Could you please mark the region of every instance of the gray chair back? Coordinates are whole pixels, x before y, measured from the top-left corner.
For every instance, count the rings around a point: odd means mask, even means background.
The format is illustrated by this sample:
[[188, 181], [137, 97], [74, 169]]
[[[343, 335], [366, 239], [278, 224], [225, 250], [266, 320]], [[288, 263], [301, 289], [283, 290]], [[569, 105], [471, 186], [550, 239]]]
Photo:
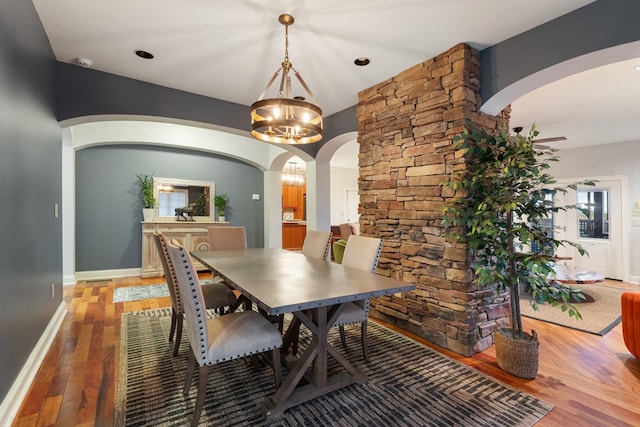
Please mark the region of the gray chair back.
[[179, 291], [183, 299], [187, 335], [194, 355], [199, 365], [205, 365], [207, 362], [207, 357], [209, 349], [207, 316], [204, 298], [197, 273], [193, 267], [191, 257], [187, 251], [174, 239], [166, 243], [166, 247], [171, 260], [173, 264]]
[[154, 239], [162, 265], [165, 277], [168, 286], [173, 309], [177, 315], [183, 315], [183, 306], [181, 296], [178, 288], [177, 281], [173, 267], [170, 260], [166, 245], [166, 237], [159, 233], [154, 233]]
[[324, 260], [328, 260], [330, 251], [331, 237], [332, 233], [323, 231], [312, 230], [308, 230], [303, 243], [302, 252], [305, 256]]
[[208, 227], [209, 242], [211, 250], [224, 250], [247, 249], [247, 240], [245, 227], [241, 226], [223, 226], [217, 227]]
[[382, 246], [382, 240], [378, 238], [369, 237], [358, 235], [351, 235], [347, 242], [342, 261], [343, 266], [355, 268], [374, 273], [376, 271]]

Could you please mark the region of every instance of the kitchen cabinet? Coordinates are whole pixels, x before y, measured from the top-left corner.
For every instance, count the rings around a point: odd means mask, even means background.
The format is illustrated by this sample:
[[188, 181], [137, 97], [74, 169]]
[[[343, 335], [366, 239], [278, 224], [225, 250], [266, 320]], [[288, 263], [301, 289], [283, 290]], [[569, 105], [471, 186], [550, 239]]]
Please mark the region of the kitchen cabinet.
[[304, 195], [307, 189], [303, 186], [298, 186], [282, 185], [282, 204], [283, 210], [293, 210], [295, 219], [300, 219], [300, 220], [304, 218]]
[[306, 236], [306, 223], [294, 222], [282, 222], [282, 245], [283, 249], [300, 250], [302, 249], [303, 243]]

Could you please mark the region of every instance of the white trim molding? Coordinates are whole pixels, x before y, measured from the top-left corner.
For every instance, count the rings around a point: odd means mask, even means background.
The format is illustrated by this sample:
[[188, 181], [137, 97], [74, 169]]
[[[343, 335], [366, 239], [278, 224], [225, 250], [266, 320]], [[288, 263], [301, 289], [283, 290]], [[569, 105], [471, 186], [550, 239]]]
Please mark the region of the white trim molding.
[[11, 426], [27, 394], [32, 383], [36, 376], [42, 362], [47, 354], [52, 343], [63, 321], [67, 311], [64, 302], [61, 302], [58, 308], [49, 322], [46, 328], [22, 368], [8, 393], [0, 405], [0, 427]]
[[104, 270], [88, 271], [76, 272], [75, 277], [76, 281], [85, 280], [106, 280], [114, 278], [129, 277], [136, 276], [141, 277], [141, 268], [131, 268], [129, 269], [122, 269]]

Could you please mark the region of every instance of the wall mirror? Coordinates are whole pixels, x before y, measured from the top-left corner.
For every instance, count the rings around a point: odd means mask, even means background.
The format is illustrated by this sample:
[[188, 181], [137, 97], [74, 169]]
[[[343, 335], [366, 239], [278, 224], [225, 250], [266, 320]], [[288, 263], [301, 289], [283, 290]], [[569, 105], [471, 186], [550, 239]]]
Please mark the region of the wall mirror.
[[154, 177], [154, 195], [158, 204], [158, 217], [176, 217], [175, 208], [182, 208], [192, 205], [194, 206], [193, 216], [202, 217], [214, 217], [214, 212], [213, 196], [215, 193], [215, 186], [214, 182], [188, 180], [169, 178], [164, 178]]

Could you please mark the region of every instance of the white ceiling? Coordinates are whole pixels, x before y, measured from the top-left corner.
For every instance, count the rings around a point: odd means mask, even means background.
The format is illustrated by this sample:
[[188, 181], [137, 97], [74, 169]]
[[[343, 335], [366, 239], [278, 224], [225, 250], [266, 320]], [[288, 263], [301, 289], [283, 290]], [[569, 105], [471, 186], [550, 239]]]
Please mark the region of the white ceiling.
[[[314, 93], [326, 116], [356, 104], [358, 92], [438, 54], [461, 42], [482, 49], [592, 2], [588, 0], [322, 0], [233, 0], [110, 0], [33, 0], [57, 59], [68, 63], [79, 57], [89, 59], [94, 69], [249, 106], [256, 99], [284, 57], [284, 27], [276, 20], [281, 13], [291, 13], [297, 21], [289, 30], [289, 58]], [[569, 141], [556, 144], [603, 143], [634, 139], [640, 134], [634, 122], [640, 98], [640, 72], [633, 70], [636, 60], [592, 70], [557, 82], [529, 94], [513, 103], [512, 124], [527, 127], [535, 121], [543, 137], [565, 135]], [[155, 54], [153, 60], [144, 60], [133, 54], [138, 48]], [[372, 61], [367, 67], [356, 67], [353, 62], [357, 57], [367, 57]]]

